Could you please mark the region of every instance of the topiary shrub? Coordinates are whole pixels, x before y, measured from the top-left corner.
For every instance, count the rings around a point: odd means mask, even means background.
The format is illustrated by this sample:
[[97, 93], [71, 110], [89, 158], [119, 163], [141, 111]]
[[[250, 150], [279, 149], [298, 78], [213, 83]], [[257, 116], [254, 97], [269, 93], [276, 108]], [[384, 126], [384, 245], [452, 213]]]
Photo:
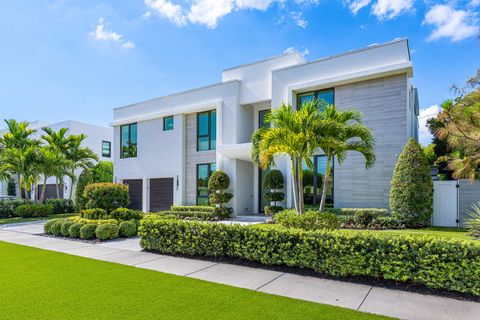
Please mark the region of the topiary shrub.
[[15, 216], [20, 217], [26, 218], [33, 217], [46, 217], [50, 214], [52, 213], [52, 206], [48, 205], [40, 204], [24, 204], [26, 205], [21, 205], [16, 208], [15, 211]]
[[270, 170], [266, 175], [264, 181], [264, 188], [272, 190], [264, 195], [265, 200], [271, 203], [270, 206], [266, 206], [264, 209], [266, 215], [272, 215], [284, 209], [276, 203], [283, 201], [285, 197], [284, 193], [279, 191], [284, 188], [284, 179], [283, 175], [281, 171], [276, 169], [274, 170]]
[[83, 225], [80, 229], [80, 238], [87, 240], [95, 238], [97, 226], [97, 224], [85, 224], [87, 225]]
[[83, 225], [78, 223], [72, 223], [69, 228], [69, 236], [73, 238], [79, 238], [80, 236], [80, 229], [81, 229]]
[[62, 221], [64, 221], [64, 219], [50, 219], [52, 220], [48, 220], [44, 225], [44, 232], [47, 234], [52, 234], [52, 225], [57, 222]]
[[48, 205], [52, 206], [52, 214], [56, 214], [71, 213], [75, 212], [75, 207], [74, 209], [73, 201], [69, 199], [59, 199], [54, 198], [50, 199], [46, 199], [44, 203]]
[[62, 236], [62, 230], [63, 222], [66, 220], [58, 220], [60, 221], [55, 221], [51, 226], [50, 231], [51, 229], [51, 234], [55, 236]]
[[81, 210], [79, 215], [81, 218], [93, 220], [106, 219], [107, 219], [108, 214], [107, 214], [106, 210], [99, 208], [91, 208], [93, 209], [89, 209]]
[[430, 173], [430, 168], [420, 145], [416, 140], [410, 139], [404, 148], [399, 157], [396, 164], [391, 183], [390, 198], [390, 205], [392, 214], [395, 218], [409, 227], [424, 227], [430, 225], [433, 208], [433, 182]]
[[119, 234], [119, 226], [115, 224], [102, 224], [104, 225], [99, 225], [96, 229], [95, 234], [97, 238], [98, 239], [103, 241], [105, 240], [109, 240], [113, 239], [118, 238]]
[[306, 230], [331, 230], [338, 229], [340, 225], [340, 220], [334, 214], [315, 211], [308, 211], [302, 214], [298, 214], [291, 210], [285, 210], [279, 213], [274, 216], [274, 222], [288, 228], [296, 228]]
[[230, 180], [228, 176], [224, 171], [218, 170], [213, 173], [209, 179], [208, 184], [208, 188], [210, 192], [209, 198], [209, 202], [214, 205], [218, 205], [221, 208], [233, 198], [233, 194], [226, 191], [230, 185]]
[[120, 223], [119, 228], [119, 236], [122, 237], [131, 237], [136, 236], [137, 232], [137, 225], [132, 221], [124, 221]]
[[128, 190], [128, 186], [123, 184], [113, 183], [94, 183], [86, 186], [84, 193], [84, 197], [88, 199], [86, 206], [87, 209], [96, 208], [100, 208], [110, 212], [118, 208], [127, 207], [130, 202]]
[[74, 224], [74, 222], [69, 220], [64, 220], [61, 227], [61, 234], [65, 237], [69, 237], [70, 235], [69, 230], [70, 226]]

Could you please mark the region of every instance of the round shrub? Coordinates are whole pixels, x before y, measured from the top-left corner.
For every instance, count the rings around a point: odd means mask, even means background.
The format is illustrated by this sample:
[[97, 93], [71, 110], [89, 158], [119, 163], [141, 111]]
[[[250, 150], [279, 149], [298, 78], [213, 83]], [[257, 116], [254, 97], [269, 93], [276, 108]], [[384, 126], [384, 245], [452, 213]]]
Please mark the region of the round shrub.
[[273, 169], [275, 170], [270, 170], [266, 175], [264, 179], [264, 188], [267, 189], [283, 189], [284, 187], [284, 180], [282, 172], [279, 170]]
[[74, 223], [70, 225], [69, 230], [69, 236], [73, 238], [79, 238], [80, 236], [80, 229], [81, 229], [83, 225], [78, 223]]
[[416, 140], [410, 139], [404, 148], [399, 157], [396, 165], [391, 183], [390, 200], [390, 205], [392, 214], [395, 218], [409, 227], [422, 227], [430, 225], [433, 208], [433, 182], [431, 176], [430, 168], [420, 145]]
[[226, 192], [211, 192], [209, 196], [209, 202], [212, 204], [217, 204], [221, 205], [227, 203], [233, 198], [233, 194]]
[[104, 225], [100, 225], [96, 228], [96, 232], [95, 232], [97, 239], [104, 241], [105, 240], [109, 240], [113, 239], [118, 238], [119, 234], [119, 226], [114, 224], [102, 224]]
[[114, 210], [109, 214], [109, 218], [114, 219], [121, 221], [136, 220], [141, 220], [145, 214], [141, 211], [125, 208], [119, 208]]
[[85, 186], [84, 197], [88, 199], [86, 206], [87, 209], [96, 208], [100, 208], [110, 212], [118, 208], [124, 207], [128, 207], [130, 202], [128, 190], [128, 186], [123, 184], [113, 183], [96, 183]]
[[264, 196], [265, 199], [270, 202], [276, 202], [283, 201], [285, 197], [284, 198], [284, 193], [280, 192], [267, 192]]
[[208, 189], [213, 190], [211, 191], [222, 190], [226, 190], [230, 185], [230, 180], [228, 176], [225, 172], [224, 172], [220, 170], [213, 172], [208, 182]]
[[61, 227], [61, 234], [65, 237], [69, 237], [70, 235], [69, 230], [70, 226], [74, 224], [74, 222], [69, 220], [64, 220]]
[[122, 237], [131, 237], [136, 236], [137, 232], [137, 225], [132, 221], [124, 221], [120, 223], [119, 228], [119, 236]]
[[80, 210], [80, 217], [86, 219], [94, 220], [105, 219], [107, 218], [107, 213], [104, 209], [98, 208], [94, 208], [90, 209]]
[[51, 230], [51, 234], [55, 236], [62, 236], [62, 230], [63, 222], [66, 220], [60, 220], [53, 223], [50, 230]]
[[87, 225], [83, 225], [80, 229], [80, 238], [87, 240], [95, 238], [97, 226], [97, 224], [85, 224]]
[[15, 211], [15, 216], [20, 217], [26, 218], [33, 217], [45, 217], [52, 213], [52, 206], [43, 204], [24, 204], [26, 205], [21, 205], [16, 208]]
[[64, 221], [64, 219], [51, 219], [46, 222], [44, 226], [44, 232], [47, 234], [52, 234], [52, 226], [55, 222]]

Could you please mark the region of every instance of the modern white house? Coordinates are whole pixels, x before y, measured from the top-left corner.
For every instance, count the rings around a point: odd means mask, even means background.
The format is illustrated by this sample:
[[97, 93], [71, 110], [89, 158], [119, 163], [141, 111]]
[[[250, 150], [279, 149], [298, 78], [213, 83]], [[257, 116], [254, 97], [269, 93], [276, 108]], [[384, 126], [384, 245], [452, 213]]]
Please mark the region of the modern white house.
[[[335, 104], [339, 109], [358, 108], [363, 114], [365, 124], [373, 129], [376, 140], [376, 165], [367, 171], [362, 156], [352, 153], [341, 166], [335, 163], [333, 177], [329, 184], [328, 199], [336, 207], [389, 207], [390, 182], [396, 160], [407, 140], [418, 135], [418, 97], [416, 88], [412, 85], [413, 69], [407, 39], [400, 39], [308, 62], [296, 51], [222, 71], [222, 82], [117, 108], [113, 111], [114, 142], [114, 180], [129, 184], [133, 208], [154, 212], [167, 209], [171, 204], [184, 205], [206, 204], [208, 200], [207, 180], [212, 171], [221, 169], [229, 175], [234, 196], [230, 203], [236, 216], [262, 212], [264, 206], [262, 182], [265, 173], [250, 161], [251, 134], [264, 124], [263, 118], [269, 112], [285, 103], [297, 108], [306, 100], [316, 98]], [[311, 172], [312, 180], [305, 188], [307, 204], [318, 205], [321, 192], [321, 181], [325, 168], [325, 158], [320, 154], [315, 156], [316, 172]], [[293, 207], [291, 180], [288, 159], [279, 157], [276, 168], [284, 173], [286, 199], [282, 205]]]
[[[37, 130], [33, 137], [40, 138], [44, 133], [42, 129], [44, 127], [49, 127], [56, 131], [62, 128], [68, 128], [67, 135], [76, 134], [84, 134], [88, 137], [83, 141], [82, 146], [87, 147], [96, 153], [100, 161], [113, 161], [112, 151], [113, 133], [112, 128], [99, 126], [71, 120], [51, 124], [43, 121], [34, 121], [30, 123], [29, 127]], [[54, 177], [50, 177], [47, 181], [45, 192], [45, 199], [57, 197], [56, 188], [56, 182]], [[60, 197], [68, 198], [72, 184], [70, 178], [64, 176], [64, 182], [61, 186], [60, 190]], [[0, 182], [0, 196], [7, 195], [8, 193], [8, 182]], [[43, 181], [40, 181], [38, 186], [33, 186], [30, 195], [33, 199], [33, 194], [40, 192], [42, 187]], [[0, 135], [4, 134], [6, 130], [1, 130]], [[77, 176], [82, 172], [78, 169]], [[17, 196], [19, 191], [17, 185]]]

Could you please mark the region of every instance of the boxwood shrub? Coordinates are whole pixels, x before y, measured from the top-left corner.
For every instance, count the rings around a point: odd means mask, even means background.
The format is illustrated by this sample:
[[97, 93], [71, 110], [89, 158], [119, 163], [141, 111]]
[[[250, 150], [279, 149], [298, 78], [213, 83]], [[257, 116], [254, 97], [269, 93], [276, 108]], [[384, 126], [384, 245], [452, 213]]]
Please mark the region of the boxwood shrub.
[[137, 225], [132, 221], [124, 221], [119, 224], [119, 236], [122, 237], [132, 237], [137, 235]]
[[123, 184], [115, 183], [94, 183], [86, 186], [84, 192], [84, 197], [88, 199], [86, 206], [87, 209], [96, 208], [101, 208], [109, 212], [115, 209], [129, 206], [130, 200], [128, 190], [128, 186]]
[[71, 225], [76, 224], [72, 221], [68, 220], [64, 220], [62, 223], [61, 230], [61, 234], [65, 237], [69, 237], [70, 235], [69, 229]]
[[217, 257], [231, 257], [254, 261], [267, 265], [284, 265], [310, 269], [323, 274], [340, 277], [361, 276], [419, 284], [435, 289], [445, 289], [480, 296], [480, 244], [474, 241], [453, 240], [433, 237], [417, 237], [369, 232], [347, 233], [339, 231], [305, 231], [298, 229], [289, 229], [275, 225], [259, 225], [249, 226], [217, 224], [176, 220], [143, 219], [139, 228], [140, 244], [144, 249], [161, 253], [195, 255]]
[[66, 220], [56, 220], [51, 226], [50, 231], [52, 235], [57, 236], [62, 236], [62, 230], [63, 222]]
[[96, 235], [97, 224], [84, 224], [80, 229], [80, 237], [85, 240], [94, 239]]
[[79, 238], [80, 236], [80, 230], [83, 225], [78, 223], [74, 223], [70, 225], [69, 230], [69, 236], [73, 238]]
[[93, 208], [89, 209], [82, 210], [81, 209], [79, 217], [92, 220], [105, 219], [107, 216], [107, 211], [103, 209], [99, 208]]
[[47, 234], [52, 234], [52, 228], [53, 224], [57, 222], [61, 222], [65, 220], [63, 219], [50, 219], [52, 220], [48, 220], [44, 225], [44, 232]]
[[115, 224], [102, 224], [97, 227], [95, 231], [95, 236], [96, 234], [97, 239], [104, 241], [105, 240], [109, 240], [113, 239], [118, 238], [119, 234], [119, 226]]
[[338, 229], [340, 225], [340, 221], [337, 216], [331, 213], [326, 213], [315, 211], [308, 211], [302, 214], [298, 214], [293, 210], [285, 210], [277, 214], [273, 218], [274, 222], [288, 228], [297, 228], [305, 230], [320, 230], [324, 229], [331, 230]]
[[108, 215], [108, 219], [115, 219], [119, 221], [124, 221], [135, 220], [135, 221], [143, 219], [144, 213], [141, 211], [125, 208], [119, 208], [114, 210]]
[[18, 206], [15, 210], [15, 216], [20, 217], [26, 218], [33, 217], [45, 217], [52, 213], [52, 206], [43, 204], [26, 204]]

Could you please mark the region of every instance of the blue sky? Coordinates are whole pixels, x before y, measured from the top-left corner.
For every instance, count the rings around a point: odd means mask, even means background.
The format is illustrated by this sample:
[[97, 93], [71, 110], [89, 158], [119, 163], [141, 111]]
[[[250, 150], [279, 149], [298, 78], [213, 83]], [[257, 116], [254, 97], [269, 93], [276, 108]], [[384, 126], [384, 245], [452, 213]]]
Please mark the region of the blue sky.
[[112, 118], [112, 108], [179, 91], [220, 81], [221, 71], [226, 68], [276, 55], [292, 47], [304, 53], [307, 60], [314, 60], [329, 55], [388, 41], [398, 37], [408, 37], [414, 65], [414, 82], [419, 89], [423, 117], [436, 111], [435, 105], [452, 96], [449, 88], [452, 83], [461, 84], [474, 73], [479, 64], [478, 43], [480, 0], [450, 1], [420, 0], [212, 0], [32, 1], [0, 1], [0, 36], [2, 43], [0, 54], [0, 117], [55, 122], [71, 119], [107, 126]]

